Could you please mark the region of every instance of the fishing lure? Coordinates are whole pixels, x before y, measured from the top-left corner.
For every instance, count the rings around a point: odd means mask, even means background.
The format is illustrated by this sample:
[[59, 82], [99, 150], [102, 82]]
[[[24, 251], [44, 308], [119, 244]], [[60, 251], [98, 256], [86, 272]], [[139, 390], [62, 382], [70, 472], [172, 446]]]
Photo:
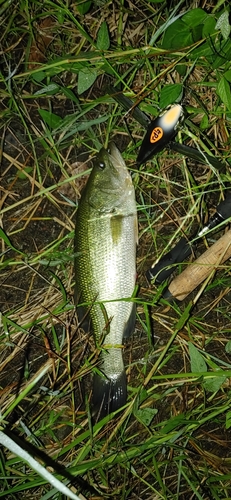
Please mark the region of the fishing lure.
[[147, 162], [150, 158], [164, 149], [175, 136], [177, 132], [177, 128], [182, 120], [184, 115], [182, 106], [179, 104], [175, 104], [168, 109], [149, 124], [138, 154], [137, 161], [138, 165]]
[[173, 140], [177, 132], [177, 128], [183, 118], [183, 109], [181, 105], [177, 104], [172, 106], [154, 120], [151, 121], [149, 117], [129, 98], [124, 95], [122, 91], [110, 86], [107, 91], [113, 98], [117, 102], [126, 110], [130, 112], [134, 119], [144, 127], [147, 131], [144, 138], [138, 155], [137, 162], [139, 166], [152, 158], [153, 156], [166, 147], [183, 155], [204, 164], [210, 164], [219, 170], [223, 170], [225, 167], [224, 163], [212, 156], [195, 148], [176, 142]]

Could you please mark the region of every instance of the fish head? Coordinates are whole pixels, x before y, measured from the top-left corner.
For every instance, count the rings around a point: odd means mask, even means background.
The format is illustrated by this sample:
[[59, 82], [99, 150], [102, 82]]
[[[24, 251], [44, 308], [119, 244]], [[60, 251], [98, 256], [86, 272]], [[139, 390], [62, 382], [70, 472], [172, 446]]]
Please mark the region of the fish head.
[[95, 159], [93, 168], [87, 184], [88, 202], [93, 208], [102, 212], [110, 213], [117, 212], [117, 208], [125, 204], [127, 198], [127, 202], [130, 196], [134, 197], [134, 190], [131, 177], [121, 154], [114, 143], [110, 143], [108, 149], [102, 148], [97, 155]]

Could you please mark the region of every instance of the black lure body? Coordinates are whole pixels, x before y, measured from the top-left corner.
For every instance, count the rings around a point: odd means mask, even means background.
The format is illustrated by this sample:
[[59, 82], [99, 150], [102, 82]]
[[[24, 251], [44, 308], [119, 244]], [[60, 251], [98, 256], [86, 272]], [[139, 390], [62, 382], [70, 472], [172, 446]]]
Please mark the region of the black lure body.
[[174, 137], [177, 132], [177, 127], [183, 117], [183, 109], [181, 105], [175, 104], [162, 114], [152, 121], [150, 123], [142, 143], [140, 149], [137, 159], [137, 162], [139, 165], [146, 162], [154, 155], [163, 150]]

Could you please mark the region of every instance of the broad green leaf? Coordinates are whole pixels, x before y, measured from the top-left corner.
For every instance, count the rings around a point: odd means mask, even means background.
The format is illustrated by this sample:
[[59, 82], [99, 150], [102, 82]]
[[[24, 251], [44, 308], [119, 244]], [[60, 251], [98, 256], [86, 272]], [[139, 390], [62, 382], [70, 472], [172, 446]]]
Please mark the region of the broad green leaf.
[[40, 72], [36, 72], [35, 74], [32, 74], [32, 78], [34, 81], [39, 83], [43, 81], [46, 77], [46, 72], [44, 71], [38, 71]]
[[194, 28], [200, 24], [203, 24], [205, 20], [206, 17], [208, 17], [207, 13], [202, 9], [200, 8], [194, 8], [196, 9], [192, 9], [188, 12], [182, 17], [183, 22], [185, 23], [192, 28]]
[[55, 129], [56, 128], [61, 124], [62, 120], [63, 119], [59, 116], [51, 112], [40, 108], [39, 111], [38, 109], [40, 115], [44, 121], [51, 129]]
[[183, 26], [185, 27], [180, 31], [181, 35], [179, 38], [179, 33], [177, 29], [177, 31], [172, 38], [171, 43], [171, 47], [169, 48], [175, 49], [179, 49], [187, 47], [193, 44], [194, 42], [193, 37], [192, 39], [192, 34], [187, 27]]
[[81, 69], [78, 74], [78, 83], [77, 90], [79, 95], [81, 94], [90, 88], [94, 83], [97, 77], [97, 71], [94, 69], [87, 67], [85, 69]]
[[207, 372], [207, 366], [206, 364], [203, 356], [194, 345], [190, 341], [189, 344], [189, 351], [191, 366], [191, 371], [194, 372]]
[[103, 21], [103, 22], [100, 27], [97, 36], [97, 48], [100, 50], [108, 50], [110, 46], [110, 41], [108, 27], [106, 21]]
[[226, 353], [230, 354], [231, 352], [231, 340], [229, 340], [226, 345], [225, 348]]
[[226, 78], [222, 77], [218, 83], [216, 93], [217, 91], [217, 94], [228, 109], [230, 112], [231, 110], [231, 93], [230, 86]]
[[193, 9], [188, 12], [180, 19], [178, 19], [173, 23], [169, 26], [165, 32], [162, 44], [162, 47], [166, 49], [179, 49], [191, 45], [202, 38], [203, 23], [208, 15], [201, 9]]
[[152, 420], [154, 417], [158, 412], [158, 410], [156, 409], [149, 408], [146, 408], [142, 409], [138, 409], [135, 411], [135, 415], [138, 420], [145, 425], [148, 426], [150, 425]]
[[206, 130], [208, 128], [209, 124], [208, 116], [205, 114], [204, 114], [201, 120], [200, 125], [200, 129], [202, 130]]
[[61, 25], [62, 25], [64, 21], [65, 17], [65, 13], [64, 9], [60, 8], [57, 8], [56, 11], [57, 18], [60, 26]]
[[[178, 19], [168, 27], [165, 32], [164, 35], [162, 43], [162, 48], [167, 49], [175, 48], [179, 48], [185, 46], [184, 40], [186, 36], [187, 37], [191, 37], [191, 35], [187, 26], [183, 23], [182, 19]], [[179, 37], [179, 33], [181, 33], [181, 37]]]
[[220, 30], [222, 35], [225, 40], [227, 40], [230, 34], [231, 28], [230, 29], [229, 18], [229, 13], [228, 11], [224, 11], [219, 18], [216, 24], [215, 28], [216, 30]]
[[203, 23], [202, 33], [202, 37], [205, 38], [212, 35], [213, 34], [215, 30], [215, 26], [216, 22], [214, 18], [211, 16], [207, 16], [207, 17]]
[[192, 37], [194, 42], [198, 41], [202, 39], [202, 35], [203, 25], [201, 24], [196, 26], [192, 28], [191, 27], [191, 31]]
[[178, 72], [180, 76], [184, 77], [186, 75], [187, 71], [187, 66], [183, 64], [178, 64], [176, 67], [176, 71]]
[[225, 72], [223, 76], [224, 76], [227, 81], [231, 83], [231, 70], [229, 70]]
[[26, 173], [29, 173], [33, 171], [33, 167], [24, 167], [23, 170], [19, 171], [18, 170], [17, 176], [19, 179], [23, 179], [27, 178]]
[[62, 72], [66, 69], [68, 69], [67, 66], [69, 65], [59, 65], [59, 61], [57, 61], [57, 66], [50, 65], [52, 66], [48, 67], [43, 71], [43, 70], [38, 72], [32, 73], [32, 77], [36, 82], [40, 82], [44, 80], [45, 78], [54, 76], [61, 73]]
[[85, 0], [77, 0], [77, 6], [78, 10], [81, 15], [85, 15], [89, 10], [91, 6], [92, 2], [91, 0], [83, 1]]
[[51, 83], [50, 85], [45, 86], [41, 89], [40, 89], [34, 93], [34, 96], [43, 95], [54, 95], [60, 90], [60, 86], [59, 85], [55, 83]]
[[159, 105], [161, 109], [166, 108], [167, 106], [176, 102], [179, 102], [182, 98], [183, 92], [183, 88], [182, 84], [167, 84], [169, 85], [165, 85], [161, 91]]
[[203, 386], [206, 391], [213, 392], [217, 392], [225, 381], [227, 377], [224, 375], [225, 376], [220, 376], [209, 378], [204, 380], [203, 385]]

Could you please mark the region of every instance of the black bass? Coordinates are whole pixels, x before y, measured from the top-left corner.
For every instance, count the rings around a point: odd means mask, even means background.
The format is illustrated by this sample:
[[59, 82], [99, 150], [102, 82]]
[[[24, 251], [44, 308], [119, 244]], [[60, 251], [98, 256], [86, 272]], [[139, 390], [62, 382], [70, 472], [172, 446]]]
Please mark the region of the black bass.
[[92, 401], [93, 405], [93, 412], [98, 418], [119, 408], [126, 403], [127, 393], [126, 377], [122, 354], [122, 345], [123, 339], [129, 336], [134, 330], [136, 313], [135, 304], [130, 300], [134, 291], [136, 278], [137, 213], [134, 189], [131, 178], [121, 154], [112, 142], [107, 152], [103, 147], [96, 157], [93, 168], [87, 183], [83, 191], [77, 212], [75, 238], [75, 254], [76, 296], [80, 304], [87, 304], [93, 333], [97, 345], [101, 345], [100, 364], [98, 368], [98, 373], [94, 372]]

